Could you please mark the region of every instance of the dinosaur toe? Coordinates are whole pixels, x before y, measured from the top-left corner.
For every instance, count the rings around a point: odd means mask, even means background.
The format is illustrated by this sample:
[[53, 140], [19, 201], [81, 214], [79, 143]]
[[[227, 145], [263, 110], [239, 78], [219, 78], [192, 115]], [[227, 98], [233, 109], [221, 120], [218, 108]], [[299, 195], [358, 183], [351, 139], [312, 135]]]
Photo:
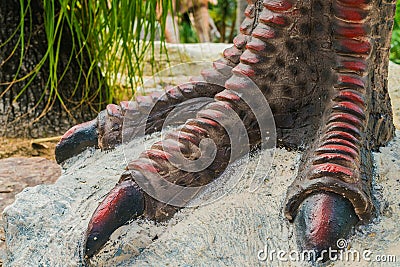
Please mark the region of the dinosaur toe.
[[143, 194], [137, 185], [132, 180], [127, 180], [119, 183], [114, 187], [94, 212], [88, 226], [85, 239], [85, 255], [90, 258], [98, 252], [102, 246], [106, 243], [110, 236], [116, 229], [125, 224], [131, 219], [143, 214], [144, 208], [144, 199]]
[[299, 246], [301, 250], [311, 250], [315, 252], [316, 260], [321, 261], [325, 261], [329, 259], [329, 249], [334, 250], [338, 249], [338, 240], [344, 239], [348, 237], [353, 227], [357, 224], [359, 220], [350, 201], [343, 197], [337, 194], [324, 192], [314, 194], [306, 198], [300, 206], [294, 221], [296, 229], [296, 233]]
[[80, 153], [89, 147], [94, 147], [98, 145], [97, 119], [92, 120], [75, 126], [68, 130], [62, 137], [60, 141], [57, 145], [55, 149], [55, 155], [57, 163], [61, 163], [67, 159], [72, 157]]

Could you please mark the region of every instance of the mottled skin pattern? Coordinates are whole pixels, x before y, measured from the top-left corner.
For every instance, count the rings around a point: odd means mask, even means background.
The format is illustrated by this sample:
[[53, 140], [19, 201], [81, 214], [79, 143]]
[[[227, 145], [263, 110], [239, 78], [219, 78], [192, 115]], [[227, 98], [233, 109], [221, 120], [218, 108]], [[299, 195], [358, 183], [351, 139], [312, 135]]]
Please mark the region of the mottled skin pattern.
[[[371, 197], [371, 184], [373, 173], [373, 161], [371, 151], [387, 143], [394, 135], [390, 102], [386, 84], [389, 38], [394, 10], [394, 1], [350, 0], [319, 1], [315, 0], [265, 0], [261, 1], [249, 1], [246, 16], [234, 46], [224, 52], [224, 59], [215, 63], [213, 69], [202, 72], [203, 80], [225, 79], [225, 89], [198, 82], [189, 89], [169, 89], [163, 105], [157, 108], [154, 117], [150, 116], [147, 132], [158, 131], [157, 121], [162, 121], [168, 111], [168, 107], [202, 92], [210, 91], [216, 100], [199, 111], [196, 118], [189, 121], [178, 130], [152, 146], [150, 150], [143, 152], [139, 158], [129, 163], [119, 182], [94, 213], [89, 225], [86, 240], [86, 256], [91, 257], [98, 251], [115, 229], [124, 224], [125, 219], [140, 215], [158, 221], [170, 218], [178, 208], [159, 202], [140, 189], [134, 180], [157, 173], [165, 180], [184, 186], [204, 185], [218, 176], [226, 167], [229, 160], [231, 146], [224, 128], [215, 121], [229, 108], [236, 111], [245, 126], [249, 136], [250, 146], [255, 147], [260, 141], [260, 132], [254, 115], [240, 97], [250, 85], [243, 75], [255, 82], [269, 103], [276, 122], [278, 138], [278, 143], [287, 147], [306, 148], [302, 159], [297, 177], [289, 187], [284, 212], [288, 220], [294, 221], [300, 248], [320, 250], [335, 246], [335, 240], [347, 236], [354, 225], [368, 221], [373, 216], [374, 206]], [[172, 156], [164, 151], [162, 147], [172, 147], [178, 149], [189, 158], [194, 158], [199, 149], [199, 142], [205, 138], [211, 138], [217, 146], [217, 159], [205, 170], [194, 173], [180, 171], [167, 160]], [[119, 143], [125, 104], [110, 107], [98, 119], [98, 145], [104, 148]], [[67, 135], [58, 147], [58, 155], [73, 154], [82, 149], [78, 142], [74, 145], [63, 145], [86, 129], [93, 134], [94, 121]], [[233, 69], [228, 72], [217, 63], [226, 61]], [[139, 98], [135, 104], [138, 108], [146, 102]], [[151, 184], [156, 187], [162, 185], [162, 180]], [[157, 101], [151, 95], [146, 101]]]

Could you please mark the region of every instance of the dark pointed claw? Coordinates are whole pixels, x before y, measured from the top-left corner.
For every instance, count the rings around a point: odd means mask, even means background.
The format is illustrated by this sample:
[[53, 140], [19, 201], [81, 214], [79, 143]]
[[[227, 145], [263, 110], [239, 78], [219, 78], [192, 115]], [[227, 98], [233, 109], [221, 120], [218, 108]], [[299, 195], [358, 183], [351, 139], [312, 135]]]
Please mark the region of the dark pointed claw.
[[57, 145], [55, 149], [55, 155], [57, 163], [61, 163], [67, 159], [80, 153], [89, 147], [94, 147], [98, 145], [97, 119], [92, 120], [75, 126], [68, 130], [63, 136], [60, 141]]
[[144, 210], [144, 197], [142, 192], [138, 186], [131, 180], [127, 180], [119, 183], [114, 187], [94, 212], [88, 226], [85, 242], [85, 255], [90, 258], [99, 251], [101, 247], [105, 244], [111, 235], [115, 230], [129, 221], [129, 220], [142, 214]]
[[312, 195], [303, 201], [294, 220], [295, 224], [298, 243], [301, 250], [313, 250], [316, 254], [315, 260], [322, 261], [329, 260], [329, 248], [334, 250], [338, 249], [337, 245], [338, 239], [346, 239], [349, 235], [352, 229], [359, 221], [352, 205], [349, 200], [337, 194], [324, 192]]

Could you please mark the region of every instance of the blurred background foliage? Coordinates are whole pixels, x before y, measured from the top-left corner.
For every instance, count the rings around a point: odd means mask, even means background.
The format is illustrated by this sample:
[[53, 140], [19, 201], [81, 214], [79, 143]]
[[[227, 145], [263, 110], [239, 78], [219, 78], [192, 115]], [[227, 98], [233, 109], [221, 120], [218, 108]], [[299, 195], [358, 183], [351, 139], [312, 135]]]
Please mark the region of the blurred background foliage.
[[[134, 89], [141, 81], [144, 64], [154, 65], [154, 57], [155, 49], [159, 49], [161, 53], [165, 53], [165, 41], [164, 30], [168, 11], [172, 9], [172, 0], [151, 0], [141, 1], [119, 0], [109, 0], [103, 1], [93, 0], [19, 0], [20, 11], [19, 15], [20, 23], [12, 35], [1, 40], [0, 48], [10, 44], [13, 38], [17, 38], [16, 45], [10, 54], [5, 56], [6, 60], [14, 56], [20, 57], [20, 66], [14, 76], [14, 80], [0, 83], [7, 88], [1, 94], [22, 81], [26, 81], [17, 95], [15, 100], [25, 92], [42, 68], [48, 68], [48, 79], [43, 90], [49, 90], [53, 96], [63, 103], [63, 99], [58, 91], [58, 87], [69, 65], [60, 73], [62, 59], [59, 55], [64, 52], [69, 56], [67, 63], [76, 59], [80, 62], [81, 74], [77, 79], [83, 79], [87, 82], [86, 87], [91, 87], [89, 76], [98, 75], [98, 67], [101, 71], [101, 75], [97, 79], [99, 83], [98, 89], [103, 91], [105, 98], [101, 100], [111, 104], [114, 100], [113, 87], [118, 86], [120, 78], [119, 73], [126, 73], [128, 78], [127, 83]], [[30, 44], [35, 28], [44, 28], [47, 41], [47, 50], [34, 69], [27, 73], [22, 73], [25, 57], [28, 57], [26, 51]], [[63, 44], [66, 40], [70, 41], [70, 51], [63, 51]], [[156, 13], [157, 7], [164, 10], [161, 15]], [[153, 45], [157, 39], [161, 42], [160, 46]], [[89, 61], [90, 66], [85, 68], [85, 61]], [[42, 14], [35, 13], [38, 9], [42, 10]], [[37, 23], [37, 20], [41, 20], [43, 25]], [[78, 81], [75, 86], [80, 86]], [[39, 15], [39, 19], [34, 17]]]
[[210, 6], [209, 12], [211, 17], [214, 21], [221, 35], [220, 39], [215, 41], [220, 42], [226, 42], [230, 43], [233, 42], [233, 39], [236, 34], [238, 29], [235, 28], [237, 19], [237, 12], [236, 14], [237, 6], [237, 2], [233, 0], [218, 0], [218, 4], [214, 6], [214, 5]]
[[396, 14], [395, 17], [393, 31], [391, 44], [390, 57], [391, 61], [396, 62], [394, 63], [400, 64], [400, 0], [397, 0]]
[[[236, 14], [237, 8], [237, 1], [233, 0], [218, 0], [217, 4], [215, 5], [211, 3], [208, 4], [210, 16], [214, 22], [216, 27], [220, 33], [220, 37], [214, 37], [213, 42], [231, 43], [233, 39], [237, 32], [236, 25], [237, 18]], [[199, 42], [199, 38], [197, 36], [188, 14], [187, 13], [183, 14], [178, 14], [180, 21], [180, 41], [183, 43], [195, 43]]]

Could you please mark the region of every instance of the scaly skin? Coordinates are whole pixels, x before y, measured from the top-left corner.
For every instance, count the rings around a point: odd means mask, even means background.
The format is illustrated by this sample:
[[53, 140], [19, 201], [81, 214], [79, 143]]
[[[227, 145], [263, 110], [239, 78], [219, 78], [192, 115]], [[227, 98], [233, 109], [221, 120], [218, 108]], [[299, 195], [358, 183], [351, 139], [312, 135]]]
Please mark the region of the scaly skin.
[[[252, 32], [254, 30], [260, 8], [255, 5], [257, 1], [248, 0], [248, 6], [245, 12], [246, 19], [241, 23], [240, 32], [234, 39], [234, 45], [223, 52], [224, 58], [215, 62], [212, 69], [202, 71], [200, 79], [210, 83], [206, 83], [193, 83], [167, 89], [165, 94], [152, 95], [143, 97], [138, 97], [136, 102], [123, 102], [120, 109], [117, 105], [109, 105], [106, 110], [99, 114], [98, 119], [98, 145], [104, 149], [111, 148], [120, 143], [121, 143], [121, 135], [124, 110], [129, 107], [137, 110], [138, 120], [130, 120], [141, 122], [140, 113], [148, 114], [148, 110], [142, 112], [140, 107], [143, 103], [147, 103], [147, 106], [154, 106], [155, 116], [148, 118], [146, 128], [146, 133], [151, 133], [160, 129], [160, 127], [155, 127], [154, 124], [161, 126], [168, 113], [176, 105], [190, 98], [202, 97], [213, 97], [216, 93], [221, 91], [224, 87], [214, 86], [210, 89], [211, 84], [223, 84], [232, 76], [231, 69], [239, 64], [241, 56]], [[113, 196], [121, 193], [122, 195], [129, 194], [125, 187], [128, 186], [125, 181], [129, 181], [129, 187], [132, 182], [131, 172], [123, 175], [117, 185], [103, 201], [104, 205], [97, 208], [91, 220], [87, 233], [85, 254], [90, 257], [94, 255], [107, 240], [113, 231], [123, 224], [134, 215], [138, 216], [145, 212], [144, 207], [139, 205], [135, 210], [121, 209], [119, 203], [112, 202]], [[67, 132], [65, 140], [61, 141], [58, 146], [59, 156], [56, 161], [61, 162], [70, 157], [77, 154], [82, 151], [82, 145], [78, 143], [79, 134], [78, 130], [77, 138]], [[109, 211], [118, 210], [118, 214], [125, 219], [119, 220], [112, 216], [103, 214], [104, 207], [108, 207]], [[197, 137], [189, 133], [184, 136], [193, 143]], [[67, 140], [75, 140], [78, 142], [73, 146], [70, 145], [71, 141]], [[150, 211], [150, 204], [148, 204], [147, 215], [156, 210]], [[136, 185], [132, 190], [142, 192]], [[121, 199], [129, 199], [133, 201], [129, 196], [125, 198], [121, 195]], [[149, 215], [149, 217], [155, 218], [157, 215]], [[86, 131], [86, 124], [81, 131]], [[109, 125], [115, 125], [114, 130]], [[135, 172], [138, 177], [142, 174]], [[199, 80], [199, 78], [195, 78], [191, 80]], [[202, 177], [208, 177], [206, 173]], [[212, 179], [206, 178], [207, 182]], [[177, 211], [176, 207], [171, 210]], [[173, 214], [169, 215], [163, 217], [169, 217]], [[103, 232], [98, 230], [103, 228]], [[131, 109], [130, 114], [134, 113]]]
[[[124, 116], [129, 108], [130, 121], [134, 124], [130, 127], [135, 128], [135, 122], [140, 123], [144, 118], [148, 118], [145, 133], [149, 134], [160, 130], [166, 117], [175, 106], [187, 100], [199, 97], [213, 97], [224, 89], [216, 84], [224, 84], [231, 76], [231, 69], [237, 65], [244, 50], [250, 35], [254, 27], [256, 9], [254, 4], [255, 0], [249, 0], [245, 14], [246, 18], [241, 25], [240, 32], [234, 39], [234, 45], [223, 52], [224, 57], [214, 62], [212, 68], [203, 70], [200, 77], [193, 77], [190, 84], [186, 84], [176, 87], [167, 87], [164, 93], [157, 92], [144, 96], [137, 96], [135, 101], [127, 101], [121, 102], [119, 106], [112, 104], [108, 105], [106, 109], [99, 113], [97, 118], [89, 123], [85, 123], [75, 126], [66, 132], [56, 147], [55, 153], [57, 162], [60, 163], [71, 157], [80, 153], [88, 147], [97, 147], [104, 150], [111, 149], [122, 143], [122, 133]], [[149, 112], [150, 107], [154, 108]]]
[[[299, 174], [288, 191], [285, 214], [288, 219], [295, 222], [300, 247], [320, 251], [334, 245], [338, 238], [347, 236], [352, 226], [371, 217], [373, 209], [370, 187], [373, 171], [371, 150], [385, 144], [393, 135], [394, 130], [391, 118], [390, 103], [386, 85], [380, 75], [385, 72], [374, 68], [373, 62], [385, 66], [388, 49], [388, 36], [378, 35], [380, 28], [372, 24], [382, 12], [388, 19], [393, 17], [393, 3], [363, 0], [334, 0], [326, 2], [315, 0], [265, 0], [256, 2], [255, 23], [243, 23], [242, 33], [248, 31], [252, 34], [239, 58], [241, 62], [232, 69], [232, 74], [225, 84], [225, 90], [215, 95], [215, 101], [199, 111], [196, 118], [188, 121], [177, 131], [173, 132], [141, 154], [139, 158], [129, 163], [119, 182], [93, 214], [86, 236], [85, 252], [89, 258], [97, 252], [115, 229], [122, 225], [127, 218], [134, 218], [139, 215], [158, 221], [170, 218], [179, 208], [159, 201], [140, 188], [138, 183], [147, 177], [151, 188], [162, 188], [166, 181], [188, 187], [205, 185], [217, 177], [228, 166], [232, 147], [226, 130], [221, 123], [229, 110], [234, 110], [243, 122], [249, 137], [249, 142], [236, 141], [244, 152], [247, 146], [254, 147], [260, 143], [260, 131], [254, 114], [239, 96], [251, 93], [251, 80], [257, 85], [271, 106], [277, 126], [279, 142], [289, 147], [308, 146], [299, 169]], [[204, 170], [193, 172], [183, 171], [169, 161], [175, 157], [164, 148], [182, 152], [189, 159], [199, 159], [201, 140], [212, 139], [217, 149], [215, 160]], [[125, 204], [136, 199], [138, 203], [133, 210], [124, 208]], [[116, 219], [115, 212], [122, 215]], [[381, 10], [374, 13], [370, 10]]]
[[[331, 100], [327, 104], [320, 130], [320, 134], [303, 157], [297, 178], [288, 189], [285, 214], [288, 219], [293, 220], [297, 215], [296, 222], [298, 235], [302, 236], [301, 241], [301, 247], [305, 249], [314, 249], [321, 251], [335, 245], [335, 241], [348, 236], [352, 227], [358, 223], [366, 223], [373, 215], [374, 207], [371, 197], [372, 168], [373, 164], [372, 151], [390, 140], [394, 134], [390, 104], [385, 88], [374, 87], [373, 57], [377, 56], [372, 51], [381, 49], [379, 43], [373, 40], [371, 19], [372, 11], [380, 8], [393, 15], [393, 6], [387, 5], [381, 5], [376, 1], [361, 0], [357, 1], [335, 0], [333, 4], [333, 13], [331, 17], [333, 25], [333, 49], [337, 59], [333, 71], [337, 79], [331, 88]], [[331, 226], [332, 222], [310, 215], [318, 213], [315, 209], [324, 210], [324, 214], [338, 214], [337, 207], [344, 200], [352, 205], [342, 205], [340, 210], [341, 220], [337, 221], [337, 225], [344, 225], [340, 228]], [[383, 112], [376, 112], [376, 105], [381, 109], [388, 108]], [[300, 214], [296, 214], [301, 203], [305, 203], [300, 209]], [[304, 225], [298, 222], [308, 221]], [[317, 225], [314, 229], [309, 225]], [[383, 96], [387, 99], [376, 98]]]
[[[236, 111], [246, 128], [249, 138], [249, 142], [234, 141], [237, 144], [254, 147], [260, 142], [260, 135], [256, 120], [249, 107], [242, 100], [239, 95], [251, 93], [252, 82], [254, 81], [271, 104], [273, 110], [277, 114], [275, 118], [277, 125], [281, 130], [281, 140], [287, 144], [297, 146], [306, 139], [298, 133], [315, 131], [315, 123], [308, 123], [315, 121], [318, 116], [316, 112], [305, 112], [308, 108], [320, 105], [319, 103], [313, 104], [312, 97], [319, 97], [325, 93], [314, 89], [317, 82], [326, 84], [330, 79], [325, 77], [320, 81], [316, 79], [310, 81], [299, 76], [299, 70], [313, 73], [322, 66], [318, 64], [307, 66], [308, 60], [313, 62], [319, 55], [305, 55], [301, 49], [309, 45], [309, 41], [303, 37], [312, 38], [309, 32], [303, 32], [303, 36], [295, 36], [301, 31], [300, 24], [294, 24], [295, 21], [307, 21], [306, 16], [302, 17], [298, 10], [301, 5], [286, 1], [258, 1], [257, 5], [260, 11], [256, 15], [258, 21], [251, 35], [251, 40], [246, 44], [246, 49], [240, 57], [240, 63], [232, 71], [232, 75], [225, 84], [225, 90], [215, 96], [215, 101], [199, 112], [196, 119], [189, 120], [180, 130], [169, 135], [161, 142], [154, 144], [151, 149], [141, 154], [140, 158], [129, 163], [126, 171], [115, 188], [111, 191], [113, 195], [122, 190], [121, 184], [127, 181], [141, 180], [144, 176], [148, 178], [157, 174], [162, 175], [162, 179], [150, 179], [152, 188], [162, 188], [164, 178], [168, 181], [183, 186], [199, 186], [207, 184], [225, 170], [231, 155], [231, 143], [224, 128], [217, 122], [230, 109]], [[168, 148], [179, 150], [189, 159], [198, 159], [200, 141], [206, 138], [212, 139], [217, 148], [215, 160], [206, 169], [196, 172], [186, 172], [177, 168], [168, 160], [174, 157], [163, 149]], [[136, 215], [143, 215], [149, 219], [160, 221], [170, 218], [179, 208], [161, 202], [142, 191], [144, 198], [143, 214], [136, 211]], [[93, 232], [89, 229], [97, 229], [98, 215], [100, 211], [96, 210], [92, 219], [87, 233], [86, 254], [90, 257], [101, 247], [109, 232]], [[117, 228], [123, 224], [110, 219], [107, 223], [101, 219], [102, 227], [108, 229]], [[297, 63], [287, 65], [278, 58], [289, 50], [294, 53], [288, 55], [287, 59]], [[101, 206], [108, 206], [110, 213], [117, 209], [110, 201], [110, 197], [106, 198]], [[241, 31], [250, 30], [250, 24], [245, 21], [243, 25], [249, 25]], [[291, 110], [299, 109], [299, 112], [288, 112], [287, 107]], [[287, 35], [294, 35], [293, 39], [287, 40]], [[303, 62], [295, 59], [302, 56]], [[244, 79], [243, 75], [251, 79]]]

